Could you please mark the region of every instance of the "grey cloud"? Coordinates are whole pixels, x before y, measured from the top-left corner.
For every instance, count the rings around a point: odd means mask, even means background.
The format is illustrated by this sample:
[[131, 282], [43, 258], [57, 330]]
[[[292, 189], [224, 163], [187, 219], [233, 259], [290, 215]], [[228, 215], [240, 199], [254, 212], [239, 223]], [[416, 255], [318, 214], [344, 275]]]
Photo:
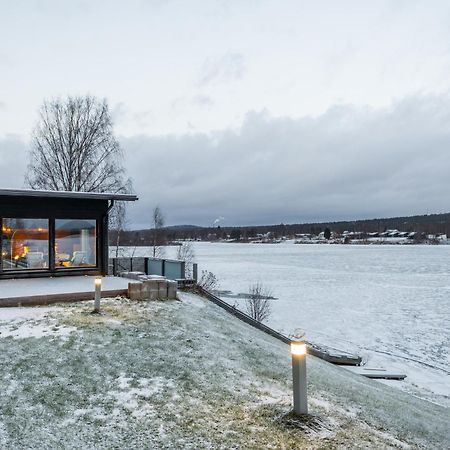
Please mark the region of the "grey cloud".
[[149, 110], [145, 111], [141, 111], [134, 114], [133, 115], [133, 119], [138, 125], [143, 127], [148, 126], [155, 122], [156, 118], [153, 112]]
[[120, 102], [115, 104], [111, 107], [111, 115], [112, 119], [116, 122], [119, 122], [124, 119], [129, 112], [124, 102]]
[[[210, 225], [220, 216], [222, 225], [313, 221], [377, 217], [449, 211], [448, 186], [450, 163], [450, 96], [415, 96], [401, 101], [386, 109], [355, 108], [349, 105], [336, 106], [319, 117], [295, 119], [270, 116], [266, 113], [249, 113], [240, 129], [206, 134], [171, 135], [154, 137], [140, 136], [120, 139], [126, 154], [126, 165], [141, 201], [130, 207], [130, 220], [133, 227], [149, 226], [152, 205], [160, 204], [165, 211], [169, 223], [188, 223]], [[0, 187], [22, 188], [26, 168], [28, 144], [15, 136], [0, 137]]]
[[450, 97], [415, 96], [404, 100], [387, 109], [379, 110], [340, 105], [315, 118], [307, 117], [302, 119], [274, 118], [265, 113], [249, 113], [240, 129], [204, 134], [177, 136], [123, 138], [122, 143], [127, 153], [127, 165], [141, 199], [130, 212], [132, 222], [137, 226], [149, 225], [151, 206], [158, 203], [165, 209], [170, 223], [189, 223], [209, 225], [219, 216], [227, 217], [223, 224], [251, 224], [345, 219], [449, 211], [447, 189], [450, 164]]
[[185, 96], [174, 98], [170, 103], [171, 112], [175, 117], [183, 113], [186, 114], [189, 109], [193, 106], [200, 108], [211, 108], [215, 104], [212, 98], [207, 95], [198, 94], [191, 97]]
[[245, 72], [245, 64], [243, 55], [239, 53], [229, 53], [217, 58], [209, 58], [204, 62], [197, 85], [201, 87], [216, 83], [227, 82], [241, 79]]
[[0, 52], [0, 67], [2, 71], [4, 70], [8, 70], [14, 68], [15, 64], [15, 61], [10, 56], [5, 53]]
[[197, 95], [193, 97], [192, 102], [195, 105], [200, 107], [204, 107], [208, 108], [213, 106], [214, 105], [214, 101], [213, 100], [210, 96], [204, 95]]
[[0, 139], [0, 188], [22, 188], [24, 185], [24, 177], [27, 165], [28, 145], [18, 137], [14, 136], [7, 136]]
[[186, 97], [176, 97], [178, 98], [174, 98], [170, 103], [170, 107], [172, 112], [174, 113], [178, 113], [178, 111], [186, 107], [187, 101]]
[[155, 116], [151, 110], [147, 110], [135, 112], [131, 112], [124, 102], [120, 102], [113, 105], [111, 109], [111, 115], [114, 122], [118, 124], [133, 122], [133, 123], [143, 127], [148, 126], [155, 121]]

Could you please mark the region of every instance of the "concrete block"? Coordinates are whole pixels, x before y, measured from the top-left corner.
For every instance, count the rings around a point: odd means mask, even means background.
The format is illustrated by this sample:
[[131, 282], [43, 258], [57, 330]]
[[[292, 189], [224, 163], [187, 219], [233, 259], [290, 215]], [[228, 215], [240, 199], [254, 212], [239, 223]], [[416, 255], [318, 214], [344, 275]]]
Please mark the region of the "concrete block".
[[154, 279], [148, 279], [144, 281], [144, 285], [149, 288], [157, 288], [159, 281]]
[[166, 277], [158, 275], [149, 275], [148, 274], [147, 279], [152, 280], [165, 280], [166, 278]]
[[163, 300], [167, 299], [168, 295], [168, 285], [167, 280], [160, 280], [162, 281], [158, 281], [158, 298], [161, 300]]
[[129, 271], [131, 272], [120, 272], [120, 277], [129, 278], [129, 279], [138, 280], [143, 276], [146, 274], [144, 272], [132, 271], [134, 272]]
[[177, 289], [178, 283], [175, 281], [169, 280], [167, 284], [168, 284], [168, 290], [167, 288], [168, 293], [167, 295], [168, 299], [172, 299], [172, 300], [177, 298]]
[[128, 285], [128, 297], [132, 300], [142, 300], [143, 295], [142, 288], [143, 284], [139, 282], [129, 282]]
[[158, 280], [148, 279], [150, 280], [145, 280], [143, 283], [143, 294], [147, 300], [157, 300], [159, 295], [159, 289]]
[[159, 292], [158, 287], [154, 288], [153, 288], [148, 291], [148, 299], [151, 300], [158, 300], [159, 298]]

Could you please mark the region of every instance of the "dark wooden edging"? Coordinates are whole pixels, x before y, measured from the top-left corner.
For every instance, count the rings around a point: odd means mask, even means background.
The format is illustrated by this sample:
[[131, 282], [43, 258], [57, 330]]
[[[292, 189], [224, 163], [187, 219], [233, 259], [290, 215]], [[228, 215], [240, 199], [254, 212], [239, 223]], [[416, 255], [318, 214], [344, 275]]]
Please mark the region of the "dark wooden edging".
[[[55, 303], [71, 302], [80, 301], [93, 300], [94, 296], [94, 291], [88, 292], [63, 293], [55, 294], [26, 296], [20, 297], [0, 298], [0, 307], [10, 307], [24, 306], [45, 305]], [[128, 289], [116, 289], [114, 290], [105, 290], [101, 292], [102, 298], [121, 296], [128, 296]]]
[[196, 289], [199, 293], [210, 300], [214, 303], [227, 311], [241, 320], [254, 327], [268, 334], [285, 343], [290, 344], [291, 340], [287, 337], [273, 329], [267, 326], [262, 323], [257, 321], [250, 316], [234, 307], [229, 304], [207, 290], [200, 286], [197, 286]]
[[[214, 303], [239, 319], [252, 326], [266, 333], [287, 344], [291, 344], [291, 339], [275, 330], [254, 319], [250, 316], [227, 303], [202, 287], [197, 285], [196, 288], [197, 292], [207, 298]], [[362, 358], [358, 356], [338, 354], [333, 355], [317, 347], [313, 344], [307, 342], [308, 350], [308, 354], [312, 355], [331, 363], [341, 365], [359, 366], [362, 362]]]

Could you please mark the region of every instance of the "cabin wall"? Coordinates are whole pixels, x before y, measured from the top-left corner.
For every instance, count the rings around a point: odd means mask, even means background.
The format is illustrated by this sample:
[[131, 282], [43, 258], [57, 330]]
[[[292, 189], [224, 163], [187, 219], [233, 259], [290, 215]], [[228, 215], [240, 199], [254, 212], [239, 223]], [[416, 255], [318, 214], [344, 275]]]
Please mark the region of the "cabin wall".
[[[0, 278], [20, 278], [76, 275], [91, 274], [107, 274], [108, 250], [108, 200], [91, 199], [32, 197], [24, 197], [0, 196], [0, 219], [4, 227], [4, 219], [48, 219], [48, 254], [45, 268], [22, 268], [16, 270], [12, 264], [13, 241], [11, 237], [11, 260], [8, 260], [8, 270], [5, 270], [5, 264], [0, 264]], [[72, 267], [70, 261], [65, 262], [57, 261], [59, 266], [55, 267], [56, 256], [55, 251], [55, 223], [63, 223], [58, 219], [95, 221], [95, 244], [96, 254], [95, 267]], [[5, 248], [2, 244], [4, 233], [3, 230], [0, 234], [0, 247], [3, 253]], [[88, 240], [89, 236], [81, 236], [80, 239]], [[8, 245], [5, 250], [9, 250]], [[84, 253], [79, 250], [79, 254]]]

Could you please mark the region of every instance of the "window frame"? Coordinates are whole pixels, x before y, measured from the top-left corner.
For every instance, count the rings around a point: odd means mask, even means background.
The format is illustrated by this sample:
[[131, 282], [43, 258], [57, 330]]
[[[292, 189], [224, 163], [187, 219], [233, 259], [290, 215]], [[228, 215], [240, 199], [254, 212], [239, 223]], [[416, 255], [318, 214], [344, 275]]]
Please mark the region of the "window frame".
[[[50, 262], [51, 253], [50, 252], [51, 242], [50, 229], [50, 225], [51, 219], [47, 217], [1, 217], [0, 220], [0, 274], [12, 274], [31, 273], [29, 272], [38, 273], [45, 273], [49, 272], [51, 267]], [[46, 220], [48, 223], [47, 231], [48, 233], [48, 268], [38, 268], [30, 269], [26, 268], [18, 269], [4, 269], [3, 260], [3, 229], [4, 219], [14, 219], [37, 220]]]
[[[53, 272], [58, 273], [70, 271], [78, 271], [95, 270], [99, 270], [99, 253], [101, 250], [99, 242], [99, 220], [96, 218], [84, 218], [56, 217], [52, 219], [53, 223], [53, 240], [52, 244], [53, 250], [52, 260], [53, 266]], [[56, 241], [56, 220], [71, 220], [69, 219], [78, 220], [91, 220], [95, 221], [95, 251], [96, 255], [95, 262], [95, 266], [88, 266], [66, 267], [56, 267], [56, 253], [55, 249]]]
[[[100, 236], [100, 228], [102, 220], [98, 217], [84, 217], [80, 219], [80, 217], [73, 217], [69, 214], [64, 214], [64, 217], [55, 216], [51, 217], [23, 217], [0, 217], [0, 274], [11, 276], [17, 275], [36, 274], [55, 275], [63, 273], [70, 273], [97, 272], [101, 270], [100, 265], [100, 260], [102, 249], [102, 239], [107, 239], [107, 236], [103, 237]], [[26, 268], [22, 269], [10, 269], [4, 270], [3, 259], [3, 226], [5, 218], [18, 219], [16, 218], [33, 219], [43, 219], [48, 221], [48, 268], [30, 269]], [[67, 220], [72, 219], [76, 220], [91, 220], [95, 221], [95, 249], [96, 253], [95, 262], [95, 266], [83, 267], [84, 266], [72, 267], [68, 267], [56, 268], [55, 255], [56, 257], [55, 246], [56, 242], [55, 223], [56, 219], [63, 220]]]

